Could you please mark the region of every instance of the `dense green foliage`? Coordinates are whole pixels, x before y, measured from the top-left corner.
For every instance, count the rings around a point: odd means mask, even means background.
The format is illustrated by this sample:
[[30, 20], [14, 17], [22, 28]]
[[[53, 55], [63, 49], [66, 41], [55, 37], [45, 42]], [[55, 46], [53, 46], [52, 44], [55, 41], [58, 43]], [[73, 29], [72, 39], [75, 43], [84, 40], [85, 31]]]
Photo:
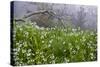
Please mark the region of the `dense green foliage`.
[[78, 29], [74, 29], [69, 27], [65, 28], [56, 28], [58, 27], [52, 28], [48, 28], [38, 27], [37, 25], [30, 22], [20, 23], [21, 24], [14, 22], [14, 33], [13, 38], [14, 42], [13, 46], [14, 46], [13, 50], [14, 52], [14, 56], [12, 56], [16, 59], [14, 59], [15, 63], [14, 65], [22, 65], [39, 64], [50, 64], [59, 63], [74, 62], [78, 62], [93, 61], [97, 60], [97, 36], [96, 32], [86, 30], [84, 31], [79, 28]]

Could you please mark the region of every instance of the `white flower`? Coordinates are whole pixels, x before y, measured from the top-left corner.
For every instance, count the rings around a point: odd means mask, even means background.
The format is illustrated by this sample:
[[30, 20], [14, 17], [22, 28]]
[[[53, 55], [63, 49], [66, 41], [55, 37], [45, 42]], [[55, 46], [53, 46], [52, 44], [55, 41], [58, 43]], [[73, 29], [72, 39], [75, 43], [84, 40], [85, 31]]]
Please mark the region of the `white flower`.
[[38, 50], [37, 52], [36, 50], [36, 54], [39, 54]]
[[29, 33], [27, 32], [25, 32], [25, 34], [27, 37]]
[[65, 41], [62, 43], [65, 44]]
[[44, 58], [44, 55], [40, 54], [42, 55], [41, 58]]
[[22, 53], [26, 53], [26, 50], [22, 50]]
[[53, 42], [53, 39], [52, 39], [48, 42], [51, 43]]
[[42, 53], [44, 52], [40, 52], [40, 55], [44, 54]]
[[91, 60], [92, 59], [95, 57], [91, 56]]
[[18, 50], [14, 48], [13, 51], [17, 51]]
[[21, 43], [16, 43], [16, 45], [19, 45]]
[[21, 26], [19, 30], [22, 31], [23, 29], [22, 30]]
[[22, 47], [23, 44], [19, 44], [19, 48]]
[[29, 49], [28, 52], [29, 54], [31, 51], [31, 49]]
[[92, 33], [91, 31], [90, 35], [94, 35], [93, 31]]
[[36, 28], [39, 29], [40, 29], [39, 26], [35, 25]]
[[51, 47], [51, 44], [49, 44], [48, 47]]
[[69, 62], [71, 60], [64, 58], [65, 62]]
[[72, 51], [74, 55], [76, 52], [75, 50]]
[[43, 61], [46, 62], [48, 60], [44, 58], [43, 57]]
[[32, 53], [33, 56], [36, 54]]
[[41, 42], [44, 43], [44, 41]]
[[30, 56], [32, 54], [28, 53], [27, 56]]
[[17, 55], [19, 53], [15, 52], [14, 51], [14, 55]]
[[73, 32], [76, 32], [78, 30], [76, 29], [72, 29]]
[[46, 33], [45, 31], [44, 36], [46, 36], [47, 32]]
[[52, 59], [54, 59], [54, 55], [53, 54], [49, 57]]
[[66, 50], [63, 51], [66, 52]]
[[44, 39], [44, 36], [43, 35], [39, 38]]
[[91, 56], [93, 56], [93, 53], [90, 53]]
[[67, 32], [66, 28], [65, 30], [64, 28], [63, 31]]
[[44, 27], [40, 27], [40, 30], [44, 30], [45, 28]]
[[90, 47], [92, 45], [89, 43], [86, 44]]
[[75, 34], [73, 33], [68, 34], [71, 36]]

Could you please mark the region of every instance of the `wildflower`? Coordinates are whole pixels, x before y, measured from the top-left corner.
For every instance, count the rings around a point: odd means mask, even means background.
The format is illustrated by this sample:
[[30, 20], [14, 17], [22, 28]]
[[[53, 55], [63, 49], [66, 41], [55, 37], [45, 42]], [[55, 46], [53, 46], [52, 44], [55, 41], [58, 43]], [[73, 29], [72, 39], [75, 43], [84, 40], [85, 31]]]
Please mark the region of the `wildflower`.
[[14, 48], [13, 51], [17, 51], [18, 50]]
[[40, 57], [44, 59], [44, 55], [43, 55]]
[[16, 55], [19, 53], [15, 52], [12, 54]]
[[27, 56], [30, 56], [32, 54], [28, 53]]
[[25, 41], [24, 46], [25, 47], [29, 46], [27, 45]]
[[51, 44], [49, 44], [48, 47], [51, 47]]
[[40, 30], [44, 30], [46, 28], [42, 27], [41, 26]]
[[20, 48], [17, 48], [17, 52], [21, 51], [20, 50]]
[[40, 29], [39, 26], [35, 25], [36, 28], [39, 29]]
[[27, 32], [25, 32], [25, 34], [27, 37], [29, 33]]
[[44, 36], [46, 36], [47, 32], [44, 32]]
[[76, 52], [75, 50], [72, 51], [74, 55]]
[[39, 54], [38, 50], [37, 52], [36, 50], [36, 54]]
[[19, 45], [21, 43], [16, 43], [16, 45]]
[[54, 59], [54, 54], [53, 54], [49, 57], [52, 59]]
[[41, 42], [44, 43], [44, 41]]
[[62, 43], [65, 44], [65, 41]]
[[54, 35], [52, 36], [50, 37], [53, 38], [56, 36]]
[[26, 53], [26, 50], [22, 50], [22, 53]]
[[72, 50], [72, 47], [70, 47], [70, 50]]
[[21, 26], [19, 30], [22, 31], [23, 29], [22, 30]]
[[43, 57], [43, 61], [46, 62], [48, 60], [44, 58]]
[[92, 59], [95, 57], [91, 56], [91, 60]]
[[66, 28], [65, 30], [64, 28], [63, 31], [67, 32]]
[[92, 45], [89, 43], [86, 44], [90, 47]]
[[66, 50], [63, 51], [66, 52]]
[[93, 56], [93, 53], [90, 53], [90, 56]]
[[53, 42], [53, 39], [52, 39], [48, 42], [51, 43]]
[[43, 35], [39, 38], [44, 39], [44, 36]]
[[28, 52], [29, 54], [31, 51], [31, 49], [29, 49]]
[[91, 31], [90, 35], [94, 35], [93, 31], [92, 33]]
[[53, 60], [52, 63], [55, 64], [55, 60]]
[[76, 32], [78, 30], [76, 29], [72, 29], [73, 32]]
[[19, 48], [22, 47], [23, 44], [19, 44]]
[[42, 53], [44, 52], [40, 52], [40, 55], [44, 54]]
[[69, 62], [70, 60], [66, 58], [64, 58], [65, 62]]
[[33, 56], [36, 54], [32, 53]]

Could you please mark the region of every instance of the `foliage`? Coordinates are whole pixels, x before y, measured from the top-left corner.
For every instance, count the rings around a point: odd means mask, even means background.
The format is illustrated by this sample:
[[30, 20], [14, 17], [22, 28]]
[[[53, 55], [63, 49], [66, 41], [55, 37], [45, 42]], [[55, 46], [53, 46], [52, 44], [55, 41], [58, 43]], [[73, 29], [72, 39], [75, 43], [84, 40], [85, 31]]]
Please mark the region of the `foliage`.
[[13, 52], [14, 52], [13, 55], [15, 63], [14, 65], [22, 65], [39, 64], [50, 64], [72, 62], [78, 62], [93, 61], [97, 60], [97, 36], [96, 32], [86, 30], [84, 31], [79, 28], [75, 29], [69, 27], [65, 28], [59, 28], [55, 27], [53, 28], [49, 28], [39, 27], [34, 23], [29, 22], [21, 23], [14, 22], [13, 41], [14, 39], [13, 47], [14, 45]]

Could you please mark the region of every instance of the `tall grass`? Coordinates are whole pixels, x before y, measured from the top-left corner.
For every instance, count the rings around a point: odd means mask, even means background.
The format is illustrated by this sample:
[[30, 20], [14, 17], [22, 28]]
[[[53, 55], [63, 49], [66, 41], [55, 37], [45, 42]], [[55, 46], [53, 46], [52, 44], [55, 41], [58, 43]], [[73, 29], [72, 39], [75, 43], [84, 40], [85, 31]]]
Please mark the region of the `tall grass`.
[[79, 28], [78, 29], [74, 29], [69, 27], [65, 28], [58, 28], [56, 27], [52, 28], [48, 28], [38, 27], [37, 25], [30, 22], [27, 22], [18, 24], [18, 23], [14, 21], [14, 25], [13, 38], [14, 42], [13, 47], [14, 45], [13, 51], [14, 51], [13, 55], [15, 63], [14, 65], [22, 65], [39, 64], [48, 64], [63, 63], [78, 62], [93, 61], [97, 60], [97, 36], [96, 32], [91, 31], [87, 30], [84, 31]]

